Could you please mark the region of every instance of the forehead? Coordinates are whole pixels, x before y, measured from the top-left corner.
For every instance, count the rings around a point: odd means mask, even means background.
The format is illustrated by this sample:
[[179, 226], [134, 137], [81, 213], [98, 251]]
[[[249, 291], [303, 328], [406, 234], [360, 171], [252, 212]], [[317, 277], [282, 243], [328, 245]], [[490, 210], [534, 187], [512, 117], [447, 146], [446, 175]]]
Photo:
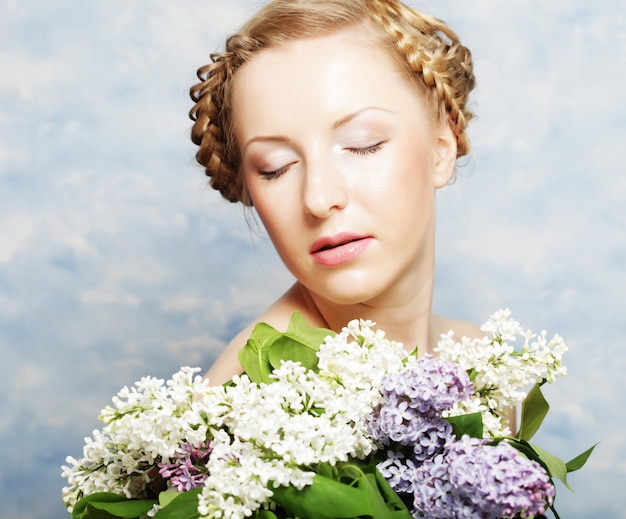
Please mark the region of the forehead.
[[390, 110], [400, 110], [409, 108], [406, 104], [424, 103], [421, 92], [414, 82], [410, 80], [403, 65], [390, 49], [385, 48], [381, 38], [375, 39], [356, 28], [352, 28], [321, 37], [292, 40], [280, 46], [260, 51], [248, 62], [241, 66], [233, 78], [232, 95], [233, 119], [236, 132], [251, 126], [265, 125], [281, 119], [291, 121], [299, 114], [315, 120], [324, 117], [338, 117], [370, 105], [383, 107]]

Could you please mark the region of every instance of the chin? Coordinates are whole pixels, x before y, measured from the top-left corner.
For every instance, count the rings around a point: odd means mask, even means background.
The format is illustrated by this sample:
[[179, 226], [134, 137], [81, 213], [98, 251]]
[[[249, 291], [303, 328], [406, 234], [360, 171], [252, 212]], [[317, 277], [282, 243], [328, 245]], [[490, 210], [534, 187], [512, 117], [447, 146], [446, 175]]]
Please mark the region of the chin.
[[383, 290], [370, 280], [360, 279], [356, 280], [352, 279], [340, 279], [333, 283], [325, 284], [321, 287], [319, 282], [314, 283], [315, 290], [310, 290], [319, 297], [335, 305], [349, 306], [365, 304], [381, 296]]

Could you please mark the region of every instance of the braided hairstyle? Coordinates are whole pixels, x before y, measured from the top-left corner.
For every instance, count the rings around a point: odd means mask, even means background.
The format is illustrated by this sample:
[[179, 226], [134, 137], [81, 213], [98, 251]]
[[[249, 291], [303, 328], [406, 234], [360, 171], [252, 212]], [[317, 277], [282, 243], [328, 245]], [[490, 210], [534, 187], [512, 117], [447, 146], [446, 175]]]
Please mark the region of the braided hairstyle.
[[405, 68], [409, 77], [426, 96], [440, 121], [447, 120], [457, 140], [457, 158], [466, 155], [471, 148], [465, 127], [473, 116], [467, 107], [468, 96], [474, 86], [474, 75], [470, 51], [461, 44], [456, 34], [440, 19], [414, 11], [398, 0], [270, 0], [239, 32], [227, 38], [224, 52], [211, 54], [211, 63], [199, 68], [197, 74], [200, 82], [191, 87], [190, 94], [195, 104], [189, 113], [193, 123], [190, 139], [199, 147], [195, 159], [203, 166], [213, 188], [218, 190], [226, 200], [252, 205], [240, 167], [240, 156], [232, 125], [231, 91], [233, 76], [241, 65], [252, 59], [261, 50], [279, 46], [291, 40], [323, 36], [353, 25], [366, 23], [373, 28], [381, 46], [390, 47], [394, 55]]

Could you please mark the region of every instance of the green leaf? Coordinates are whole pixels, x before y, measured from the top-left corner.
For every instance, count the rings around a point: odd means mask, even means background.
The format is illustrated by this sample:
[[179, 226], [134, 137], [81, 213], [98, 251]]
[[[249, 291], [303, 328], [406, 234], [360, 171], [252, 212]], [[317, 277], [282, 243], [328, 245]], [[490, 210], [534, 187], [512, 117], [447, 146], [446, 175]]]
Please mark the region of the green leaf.
[[376, 468], [375, 462], [366, 463], [354, 459], [352, 462], [332, 467], [326, 464], [320, 464], [317, 468], [317, 473], [311, 486], [299, 491], [292, 487], [288, 488], [281, 487], [274, 489], [274, 500], [282, 506], [289, 514], [306, 519], [348, 519], [357, 517], [375, 519], [413, 519], [404, 503]]
[[87, 504], [85, 508], [81, 514], [77, 515], [72, 514], [72, 517], [77, 517], [83, 519], [118, 519], [120, 516], [114, 516], [104, 511], [95, 509], [91, 504]]
[[549, 410], [549, 405], [542, 393], [539, 384], [536, 384], [529, 393], [522, 403], [521, 423], [517, 438], [528, 441], [531, 439], [540, 427]]
[[181, 492], [173, 489], [170, 489], [159, 493], [158, 499], [160, 507], [164, 507], [166, 506], [177, 497], [179, 496]]
[[318, 350], [291, 337], [286, 334], [284, 334], [276, 338], [268, 349], [268, 359], [273, 369], [279, 368], [282, 361], [288, 361], [299, 362], [306, 368], [310, 370], [317, 371], [317, 364], [318, 360], [317, 353]]
[[77, 502], [73, 510], [72, 519], [106, 519], [123, 517], [127, 519], [133, 519], [142, 515], [149, 511], [157, 501], [155, 500], [132, 500], [114, 493], [102, 492], [86, 496]]
[[198, 488], [180, 493], [165, 506], [154, 515], [154, 519], [197, 519], [201, 516], [198, 511], [198, 496], [202, 489], [203, 488]]
[[371, 461], [367, 464], [356, 461], [348, 465], [344, 468], [349, 469], [349, 473], [357, 482], [359, 488], [363, 491], [365, 496], [371, 504], [374, 519], [413, 519], [408, 509], [397, 493], [393, 490], [387, 481], [378, 470], [375, 462]]
[[301, 313], [296, 311], [292, 314], [288, 328], [286, 333], [291, 337], [303, 343], [314, 344], [317, 350], [321, 344], [322, 344], [327, 336], [334, 336], [337, 334], [333, 331], [322, 327], [313, 327], [306, 322]]
[[593, 451], [598, 444], [597, 443], [587, 450], [566, 463], [567, 472], [573, 472], [578, 470], [583, 467]]
[[336, 468], [327, 463], [320, 463], [316, 468], [315, 472], [320, 475], [328, 478], [333, 479], [336, 474]]
[[148, 512], [158, 502], [155, 500], [129, 500], [124, 502], [108, 502], [106, 503], [95, 501], [90, 502], [88, 506], [90, 506], [98, 510], [104, 511], [115, 517], [122, 517], [125, 519], [132, 519], [137, 518]]
[[238, 353], [238, 359], [243, 367], [245, 372], [254, 383], [270, 383], [269, 374], [273, 371], [268, 356], [269, 346], [281, 333], [266, 323], [257, 323], [251, 335], [246, 344]]
[[398, 494], [393, 489], [385, 478], [374, 465], [374, 473], [379, 490], [386, 501], [396, 509], [393, 513], [393, 517], [399, 519], [411, 519], [412, 517], [406, 506]]
[[413, 519], [409, 511], [396, 492], [390, 487], [388, 483], [373, 464], [366, 467], [367, 474], [359, 481], [359, 487], [367, 491], [367, 496], [371, 503], [374, 514], [373, 519]]
[[251, 515], [252, 519], [278, 519], [276, 514], [273, 512], [269, 510], [265, 510], [261, 509], [254, 512], [252, 516]]
[[547, 468], [550, 476], [555, 477], [563, 482], [563, 483], [569, 490], [573, 490], [569, 485], [567, 481], [567, 468], [565, 462], [541, 448], [533, 444], [532, 447], [537, 453]]
[[450, 417], [445, 418], [452, 426], [455, 436], [459, 439], [464, 435], [468, 435], [475, 438], [483, 438], [483, 425], [482, 416], [480, 412]]
[[315, 474], [312, 485], [299, 490], [292, 486], [284, 487], [276, 487], [272, 489], [274, 493], [273, 500], [283, 507], [290, 515], [305, 519], [349, 519], [363, 516], [368, 517], [373, 517], [370, 503], [361, 489], [341, 483], [329, 478]]
[[76, 504], [73, 509], [72, 517], [75, 518], [82, 517], [82, 513], [86, 510], [88, 502], [95, 500], [99, 500], [105, 502], [114, 502], [126, 500], [128, 499], [117, 494], [112, 493], [98, 492], [100, 493], [95, 493], [85, 496], [79, 500]]
[[337, 480], [346, 483], [351, 486], [355, 486], [355, 483], [364, 476], [363, 466], [362, 466], [357, 462], [353, 463], [349, 463], [343, 464], [340, 468]]
[[269, 361], [274, 369], [279, 368], [282, 360], [290, 360], [295, 362], [299, 362], [306, 368], [310, 370], [317, 371], [317, 365], [318, 361], [317, 354], [321, 345], [326, 337], [330, 335], [335, 335], [333, 331], [323, 328], [318, 328], [310, 326], [304, 319], [300, 312], [294, 312], [291, 317], [287, 331], [279, 336], [269, 347]]
[[334, 335], [333, 331], [327, 329], [312, 327], [307, 323], [299, 312], [293, 312], [286, 332], [282, 333], [266, 323], [257, 323], [246, 344], [238, 353], [238, 359], [250, 379], [256, 383], [270, 383], [274, 381], [269, 376], [275, 368], [279, 368], [282, 360], [290, 360], [300, 362], [308, 369], [317, 370], [317, 351], [327, 335]]
[[377, 484], [375, 475], [370, 473], [361, 477], [358, 483], [359, 488], [364, 491], [371, 506], [374, 519], [391, 519], [392, 508], [388, 507], [386, 502], [380, 492]]
[[520, 440], [513, 438], [506, 438], [507, 443], [508, 442], [522, 453], [529, 459], [539, 462], [547, 471], [547, 468], [538, 454], [529, 443], [524, 440]]

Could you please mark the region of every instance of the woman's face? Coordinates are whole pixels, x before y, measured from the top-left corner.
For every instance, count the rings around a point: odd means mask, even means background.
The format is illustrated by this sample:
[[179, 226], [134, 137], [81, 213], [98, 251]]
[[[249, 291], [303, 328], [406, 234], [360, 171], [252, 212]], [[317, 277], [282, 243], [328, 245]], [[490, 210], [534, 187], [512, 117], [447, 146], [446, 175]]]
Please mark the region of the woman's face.
[[232, 94], [234, 128], [242, 159], [242, 171], [254, 205], [280, 257], [295, 277], [316, 296], [338, 304], [373, 303], [377, 299], [416, 290], [416, 284], [432, 278], [434, 247], [434, 201], [436, 189], [445, 185], [453, 172], [457, 146], [448, 125], [437, 123], [426, 101], [389, 54], [364, 39], [362, 30], [345, 30], [329, 36], [292, 41], [277, 48], [263, 50], [236, 72]]

